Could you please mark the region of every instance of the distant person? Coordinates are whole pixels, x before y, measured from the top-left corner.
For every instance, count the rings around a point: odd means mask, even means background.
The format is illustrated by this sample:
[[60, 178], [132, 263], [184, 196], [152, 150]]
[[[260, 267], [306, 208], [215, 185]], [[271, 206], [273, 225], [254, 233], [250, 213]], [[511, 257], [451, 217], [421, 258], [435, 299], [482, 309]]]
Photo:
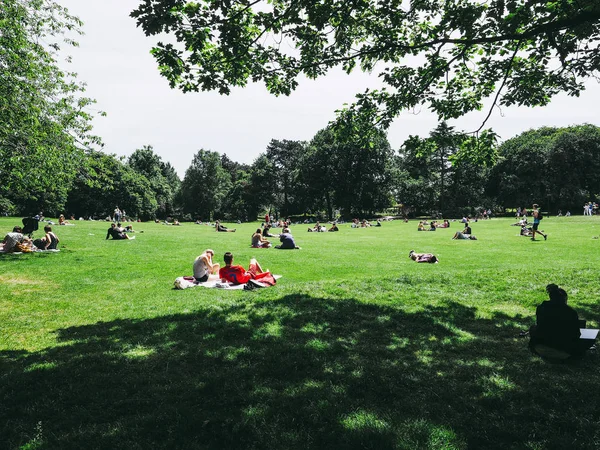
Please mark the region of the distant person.
[[58, 245], [60, 241], [56, 234], [52, 232], [52, 229], [50, 225], [46, 225], [44, 228], [45, 235], [41, 238], [34, 240], [33, 243], [38, 249], [43, 250], [56, 250]]
[[265, 238], [263, 236], [260, 228], [258, 228], [251, 238], [251, 246], [255, 248], [267, 248], [271, 247], [271, 242]]
[[476, 237], [472, 235], [472, 230], [468, 223], [467, 223], [465, 227], [462, 232], [456, 232], [452, 239], [456, 239], [459, 240], [463, 239], [466, 240], [470, 239], [471, 240], [477, 240], [477, 238]]
[[300, 249], [300, 247], [296, 246], [295, 243], [294, 239], [289, 229], [290, 228], [284, 228], [282, 234], [279, 236], [281, 244], [278, 245], [274, 248], [281, 249]]
[[330, 232], [334, 232], [339, 231], [339, 229], [336, 222], [333, 222], [332, 226], [326, 231]]
[[414, 261], [418, 263], [438, 263], [439, 259], [434, 255], [430, 253], [417, 253], [413, 250], [412, 249], [409, 253], [409, 258]]
[[545, 234], [541, 231], [538, 230], [538, 229], [540, 222], [543, 218], [541, 211], [539, 211], [539, 205], [537, 204], [533, 204], [533, 217], [534, 219], [532, 229], [532, 235], [531, 240], [533, 241], [537, 240], [535, 239], [536, 233], [542, 235], [544, 238], [544, 240], [547, 240], [547, 234]]
[[549, 300], [543, 302], [536, 308], [536, 324], [530, 328], [530, 339], [529, 346], [532, 351], [539, 354], [536, 348], [539, 345], [544, 345], [548, 347], [566, 352], [573, 358], [580, 358], [593, 343], [587, 340], [580, 339], [580, 331], [581, 325], [577, 313], [574, 309], [567, 305], [568, 297], [566, 291], [555, 284], [550, 284], [545, 288], [549, 296]]
[[235, 227], [234, 229], [229, 229], [226, 227], [222, 225], [221, 225], [219, 220], [218, 219], [215, 223], [215, 230], [218, 232], [234, 232], [236, 231]]
[[58, 224], [62, 226], [63, 225], [70, 225], [70, 222], [66, 220], [65, 221], [65, 216], [62, 214], [61, 213], [58, 220]]
[[203, 253], [196, 258], [193, 265], [193, 275], [197, 283], [198, 282], [204, 282], [208, 280], [210, 274], [217, 274], [221, 266], [217, 263], [213, 263], [212, 259], [214, 255], [214, 251], [211, 249], [206, 249]]
[[119, 230], [114, 222], [112, 223], [111, 223], [110, 227], [107, 232], [106, 239], [107, 241], [111, 236], [113, 240], [126, 240], [133, 239], [128, 236], [125, 232], [119, 231]]
[[262, 236], [266, 238], [267, 237], [278, 237], [279, 235], [270, 234], [271, 226], [270, 224], [265, 224], [265, 225], [262, 232]]
[[259, 280], [264, 277], [272, 277], [269, 271], [263, 271], [259, 263], [254, 258], [250, 260], [249, 269], [246, 271], [243, 266], [237, 265], [233, 265], [234, 258], [232, 253], [226, 252], [224, 256], [225, 267], [222, 267], [219, 271], [219, 276], [223, 282], [230, 282], [234, 284], [245, 284], [251, 279]]

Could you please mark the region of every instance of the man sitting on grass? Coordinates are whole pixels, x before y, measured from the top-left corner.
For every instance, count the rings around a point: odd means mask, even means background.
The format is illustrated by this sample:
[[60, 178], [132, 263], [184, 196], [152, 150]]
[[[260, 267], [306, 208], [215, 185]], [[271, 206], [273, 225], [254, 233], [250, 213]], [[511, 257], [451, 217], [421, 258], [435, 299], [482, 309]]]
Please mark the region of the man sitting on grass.
[[464, 239], [477, 240], [477, 239], [473, 234], [472, 236], [472, 232], [471, 228], [468, 223], [467, 223], [463, 231], [461, 232], [456, 232], [452, 239]]
[[266, 271], [263, 271], [256, 259], [252, 258], [247, 272], [241, 265], [233, 265], [233, 254], [230, 252], [226, 252], [224, 256], [225, 267], [221, 268], [219, 271], [219, 276], [223, 282], [230, 282], [234, 284], [245, 284], [251, 279], [259, 280], [264, 277], [271, 276], [270, 272]]
[[580, 338], [580, 323], [577, 312], [567, 304], [568, 296], [565, 290], [554, 284], [550, 284], [545, 287], [550, 299], [543, 302], [536, 308], [536, 324], [530, 328], [530, 340], [529, 347], [535, 354], [540, 354], [539, 345], [544, 345], [551, 348], [565, 352], [572, 358], [581, 358], [585, 352], [594, 343]]
[[124, 240], [133, 239], [128, 236], [125, 232], [122, 232], [117, 229], [116, 224], [113, 222], [107, 232], [106, 239], [108, 240], [111, 236], [113, 240]]

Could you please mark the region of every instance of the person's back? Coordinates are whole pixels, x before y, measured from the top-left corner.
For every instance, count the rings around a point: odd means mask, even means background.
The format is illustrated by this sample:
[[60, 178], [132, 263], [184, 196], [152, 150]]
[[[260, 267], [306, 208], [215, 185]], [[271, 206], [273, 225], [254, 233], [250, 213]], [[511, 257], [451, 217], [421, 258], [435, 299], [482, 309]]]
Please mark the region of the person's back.
[[538, 306], [536, 310], [536, 325], [530, 329], [531, 333], [530, 348], [536, 352], [536, 346], [542, 344], [552, 348], [564, 351], [574, 356], [580, 357], [590, 345], [580, 339], [580, 325], [578, 315], [574, 309], [567, 305], [567, 293], [555, 284], [551, 284], [546, 287], [550, 300], [545, 301]]
[[277, 248], [284, 249], [295, 249], [296, 247], [294, 239], [289, 230], [286, 229], [282, 231], [284, 232], [280, 235], [280, 240], [281, 244]]
[[567, 304], [550, 301], [545, 301], [537, 307], [536, 311], [537, 327], [536, 336], [538, 339], [538, 343], [542, 343], [554, 348], [568, 351], [578, 342], [580, 335], [579, 322], [577, 312]]
[[3, 249], [4, 252], [10, 252], [14, 251], [17, 244], [23, 242], [25, 236], [21, 232], [21, 227], [14, 227], [12, 232], [7, 233], [3, 241], [4, 244]]

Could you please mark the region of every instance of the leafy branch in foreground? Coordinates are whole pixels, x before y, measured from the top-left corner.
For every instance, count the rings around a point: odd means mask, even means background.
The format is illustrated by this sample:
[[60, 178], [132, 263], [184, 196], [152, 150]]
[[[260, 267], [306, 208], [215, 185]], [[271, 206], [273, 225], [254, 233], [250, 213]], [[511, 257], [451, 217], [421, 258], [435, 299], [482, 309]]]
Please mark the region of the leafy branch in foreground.
[[357, 67], [366, 72], [378, 70], [385, 87], [360, 94], [357, 109], [377, 110], [376, 122], [384, 129], [403, 110], [426, 105], [442, 119], [454, 118], [483, 107], [483, 100], [495, 94], [493, 105], [545, 106], [559, 91], [577, 97], [584, 88], [584, 79], [597, 76], [600, 65], [600, 3], [596, 0], [537, 1], [533, 0], [449, 0], [442, 2], [435, 0], [336, 0], [325, 2], [310, 0], [254, 0], [226, 1], [142, 0], [140, 6], [130, 14], [147, 35], [169, 34], [175, 38], [173, 43], [159, 43], [152, 51], [170, 85], [183, 91], [214, 90], [227, 95], [232, 87], [260, 81], [275, 95], [288, 95], [297, 87], [299, 77], [316, 78], [339, 66], [349, 74]]

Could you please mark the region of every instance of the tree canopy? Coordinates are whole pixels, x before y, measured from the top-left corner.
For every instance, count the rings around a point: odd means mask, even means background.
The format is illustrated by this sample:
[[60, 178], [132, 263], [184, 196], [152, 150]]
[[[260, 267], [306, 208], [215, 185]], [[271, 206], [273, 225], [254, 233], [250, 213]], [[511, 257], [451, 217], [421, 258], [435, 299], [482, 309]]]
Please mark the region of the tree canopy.
[[0, 4], [0, 161], [0, 200], [16, 203], [24, 210], [37, 210], [56, 211], [64, 206], [68, 190], [83, 159], [82, 149], [99, 143], [99, 139], [90, 134], [92, 117], [87, 108], [94, 101], [83, 96], [84, 85], [76, 79], [76, 75], [60, 68], [58, 62], [61, 45], [77, 45], [66, 33], [77, 32], [81, 22], [52, 0], [3, 0]]
[[385, 87], [358, 94], [354, 109], [367, 112], [379, 125], [386, 127], [400, 111], [426, 105], [442, 119], [456, 118], [469, 111], [481, 109], [485, 98], [493, 97], [493, 105], [546, 105], [560, 91], [576, 97], [584, 88], [584, 80], [597, 75], [600, 67], [600, 3], [596, 0], [564, 0], [550, 1], [528, 0], [410, 0], [335, 0], [320, 2], [312, 0], [233, 0], [227, 1], [144, 0], [131, 14], [147, 35], [167, 34], [175, 38], [155, 46], [152, 51], [170, 85], [184, 91], [215, 90], [228, 95], [232, 86], [244, 86], [249, 82], [263, 82], [270, 93], [287, 95], [297, 87], [300, 77], [316, 78], [339, 66], [348, 73], [358, 67], [364, 71], [378, 73]]

